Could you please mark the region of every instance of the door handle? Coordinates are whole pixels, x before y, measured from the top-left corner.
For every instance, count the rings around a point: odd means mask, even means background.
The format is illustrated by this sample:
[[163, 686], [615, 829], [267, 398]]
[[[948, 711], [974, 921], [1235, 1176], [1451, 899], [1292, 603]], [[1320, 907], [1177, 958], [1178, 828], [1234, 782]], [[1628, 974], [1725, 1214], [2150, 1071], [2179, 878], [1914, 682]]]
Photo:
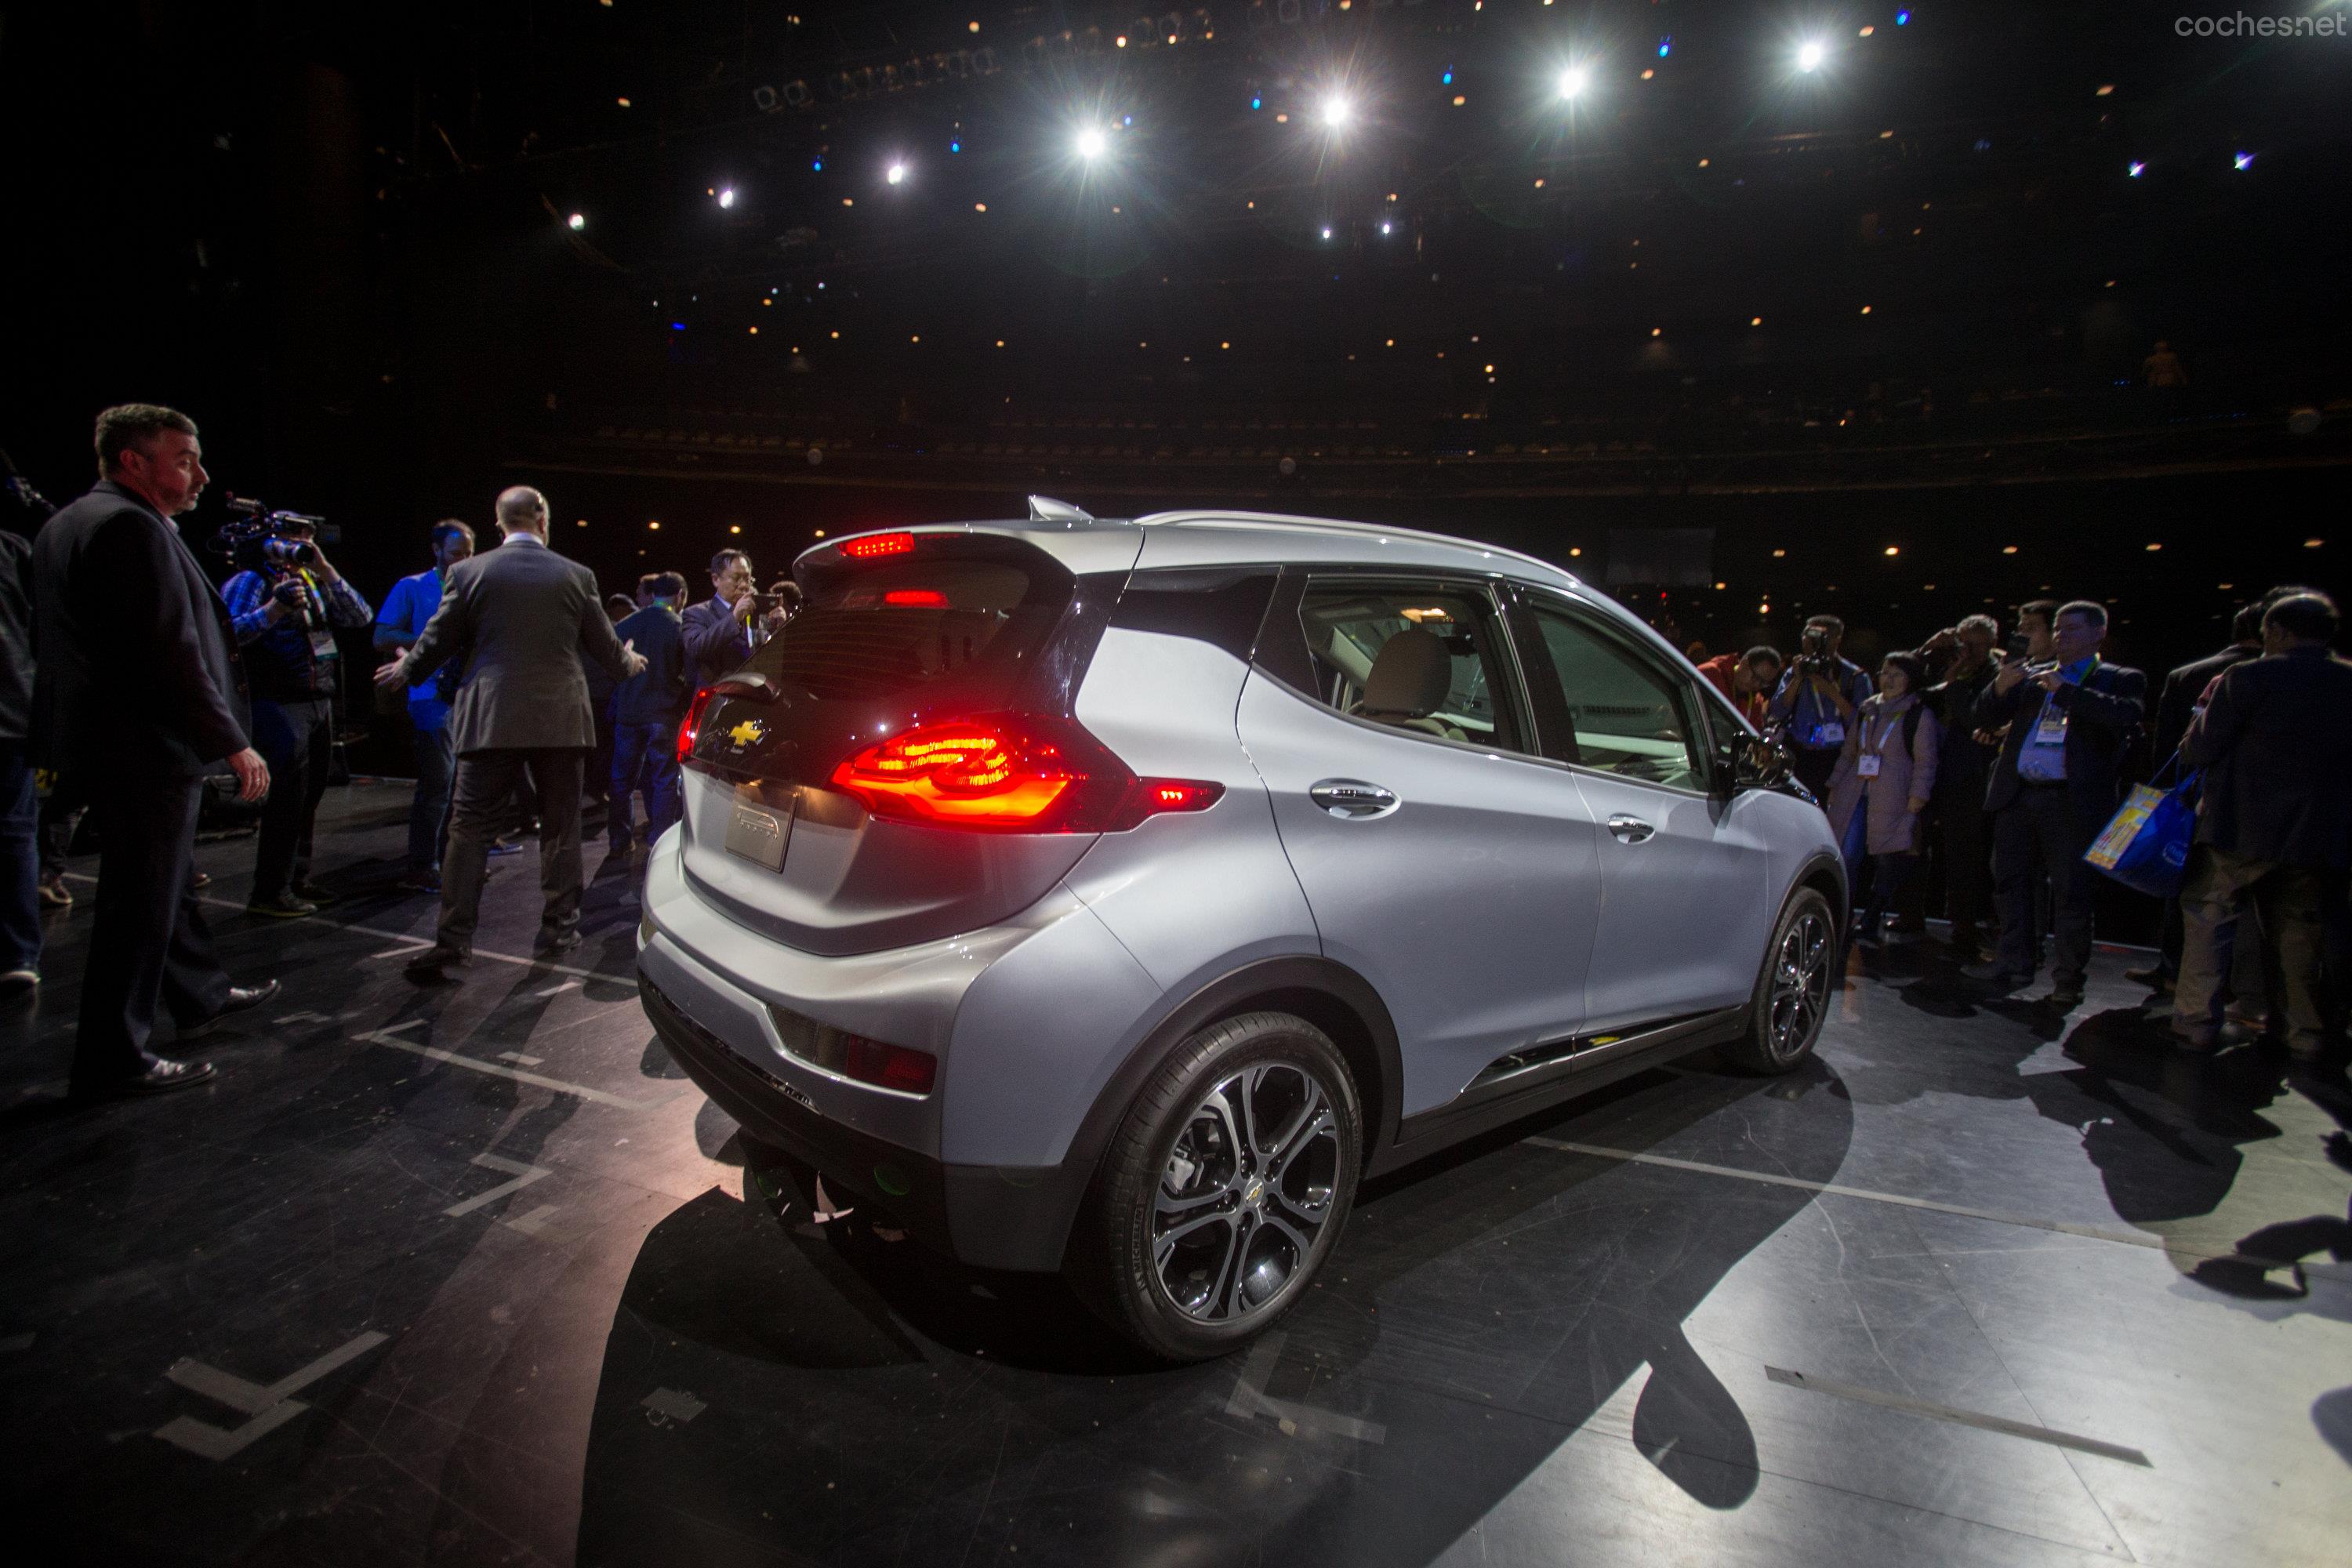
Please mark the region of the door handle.
[[1607, 825], [1611, 833], [1621, 841], [1629, 844], [1637, 844], [1646, 841], [1654, 836], [1655, 829], [1653, 824], [1624, 814], [1611, 816]]
[[1314, 784], [1307, 792], [1310, 801], [1334, 816], [1345, 819], [1366, 819], [1382, 816], [1395, 811], [1401, 803], [1393, 792], [1376, 784], [1351, 779], [1327, 779]]

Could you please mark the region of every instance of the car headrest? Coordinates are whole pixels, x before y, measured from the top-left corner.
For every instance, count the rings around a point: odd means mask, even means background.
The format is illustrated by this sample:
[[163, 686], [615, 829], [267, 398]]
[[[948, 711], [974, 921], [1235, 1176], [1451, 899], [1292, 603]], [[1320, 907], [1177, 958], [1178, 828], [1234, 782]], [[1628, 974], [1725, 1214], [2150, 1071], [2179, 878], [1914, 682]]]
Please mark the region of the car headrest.
[[1442, 638], [1426, 629], [1412, 627], [1396, 634], [1381, 646], [1368, 674], [1359, 712], [1374, 717], [1416, 719], [1427, 718], [1444, 705], [1452, 686], [1452, 658]]

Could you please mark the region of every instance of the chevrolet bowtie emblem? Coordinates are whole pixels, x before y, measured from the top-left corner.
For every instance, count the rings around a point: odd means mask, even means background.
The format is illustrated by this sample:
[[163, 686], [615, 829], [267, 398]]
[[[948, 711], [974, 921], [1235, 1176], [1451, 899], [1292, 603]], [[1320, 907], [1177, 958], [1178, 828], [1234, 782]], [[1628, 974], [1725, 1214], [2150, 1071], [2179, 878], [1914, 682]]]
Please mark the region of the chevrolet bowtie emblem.
[[766, 734], [766, 726], [756, 719], [741, 721], [728, 731], [728, 739], [736, 749], [741, 750], [760, 741]]

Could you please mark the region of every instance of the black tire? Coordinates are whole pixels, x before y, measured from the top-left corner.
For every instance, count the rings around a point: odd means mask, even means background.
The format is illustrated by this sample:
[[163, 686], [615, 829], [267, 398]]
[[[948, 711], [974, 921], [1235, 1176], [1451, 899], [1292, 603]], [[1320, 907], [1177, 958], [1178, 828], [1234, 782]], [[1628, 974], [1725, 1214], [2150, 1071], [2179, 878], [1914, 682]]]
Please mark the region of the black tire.
[[1790, 897], [1767, 946], [1743, 1035], [1722, 1048], [1726, 1058], [1740, 1069], [1759, 1074], [1781, 1074], [1793, 1070], [1811, 1055], [1827, 1013], [1843, 949], [1835, 917], [1825, 897], [1811, 887], [1801, 887]]
[[1361, 1166], [1361, 1116], [1357, 1090], [1339, 1051], [1321, 1030], [1288, 1013], [1255, 1012], [1212, 1025], [1187, 1038], [1139, 1093], [1105, 1153], [1082, 1213], [1067, 1266], [1071, 1283], [1099, 1316], [1145, 1349], [1172, 1362], [1198, 1361], [1226, 1353], [1263, 1331], [1295, 1306], [1339, 1240]]

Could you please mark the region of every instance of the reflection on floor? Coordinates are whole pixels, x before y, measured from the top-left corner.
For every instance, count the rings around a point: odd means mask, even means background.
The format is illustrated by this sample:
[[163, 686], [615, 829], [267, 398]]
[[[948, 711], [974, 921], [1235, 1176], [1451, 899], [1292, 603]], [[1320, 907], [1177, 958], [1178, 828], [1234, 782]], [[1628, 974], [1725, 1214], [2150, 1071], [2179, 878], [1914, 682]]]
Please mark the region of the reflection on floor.
[[[2164, 1049], [2105, 952], [2085, 1006], [2064, 1022], [2022, 1003], [1979, 1004], [1935, 942], [1857, 960], [1817, 1064], [1776, 1082], [1733, 1077], [1702, 1057], [1385, 1181], [1365, 1197], [1324, 1287], [1248, 1356], [1183, 1371], [1139, 1363], [1045, 1279], [972, 1275], [850, 1220], [819, 1228], [791, 1170], [754, 1158], [653, 1043], [629, 984], [635, 909], [626, 875], [598, 875], [575, 963], [479, 961], [464, 985], [420, 991], [398, 962], [431, 931], [431, 902], [391, 895], [406, 796], [377, 785], [335, 792], [320, 837], [327, 881], [348, 893], [324, 918], [287, 925], [240, 913], [250, 842], [206, 845], [217, 931], [237, 973], [287, 982], [270, 1013], [204, 1042], [221, 1079], [184, 1097], [80, 1111], [61, 1100], [89, 908], [52, 915], [46, 992], [0, 1016], [0, 1471], [61, 1561], [320, 1563], [2341, 1563], [2352, 1519], [2352, 1169], [2345, 1084], [2254, 1049], [2199, 1062]], [[536, 920], [530, 853], [495, 863], [482, 946], [521, 955]]]

